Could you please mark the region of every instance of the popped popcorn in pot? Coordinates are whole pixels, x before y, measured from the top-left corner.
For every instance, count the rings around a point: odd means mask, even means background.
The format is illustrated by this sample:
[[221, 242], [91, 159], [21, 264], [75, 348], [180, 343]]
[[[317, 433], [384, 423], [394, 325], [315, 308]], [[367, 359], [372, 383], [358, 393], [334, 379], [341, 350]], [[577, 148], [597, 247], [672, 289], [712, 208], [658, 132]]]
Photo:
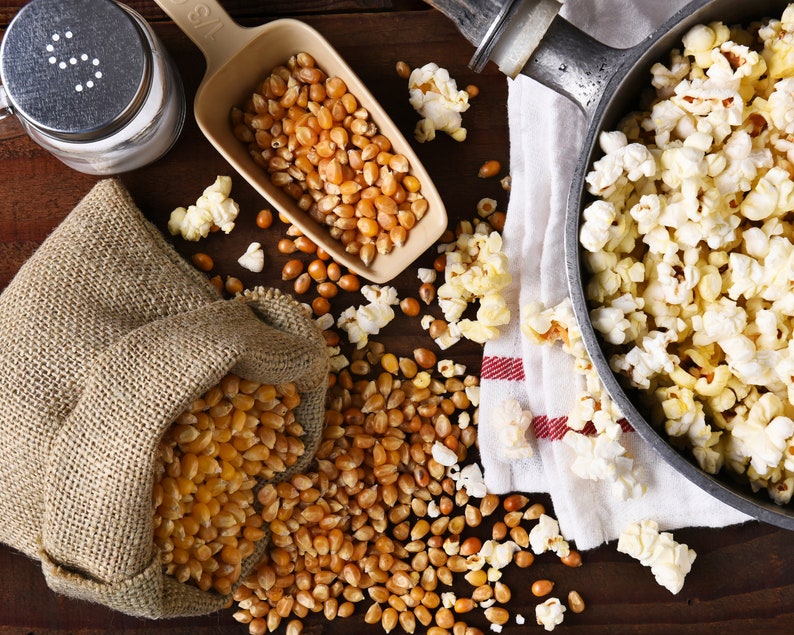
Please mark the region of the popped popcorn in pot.
[[[657, 97], [645, 112], [630, 113], [614, 131], [601, 132], [599, 140], [603, 156], [594, 163], [585, 183], [594, 199], [584, 210], [580, 236], [585, 266], [592, 276], [585, 286], [594, 328], [605, 339], [610, 366], [657, 402], [665, 430], [677, 445], [686, 444], [702, 469], [713, 474], [725, 467], [746, 477], [753, 490], [766, 489], [772, 499], [782, 503], [790, 499], [794, 477], [787, 451], [794, 446], [794, 360], [789, 342], [794, 328], [794, 144], [794, 3], [786, 8], [779, 20], [768, 20], [756, 30], [730, 27], [718, 22], [695, 26], [684, 35], [681, 49], [671, 53], [668, 65], [658, 63], [650, 70]], [[602, 472], [579, 438], [567, 439], [580, 450], [576, 469], [584, 475]], [[594, 405], [585, 398], [577, 402], [577, 417], [593, 416]], [[543, 332], [527, 326], [524, 333]]]

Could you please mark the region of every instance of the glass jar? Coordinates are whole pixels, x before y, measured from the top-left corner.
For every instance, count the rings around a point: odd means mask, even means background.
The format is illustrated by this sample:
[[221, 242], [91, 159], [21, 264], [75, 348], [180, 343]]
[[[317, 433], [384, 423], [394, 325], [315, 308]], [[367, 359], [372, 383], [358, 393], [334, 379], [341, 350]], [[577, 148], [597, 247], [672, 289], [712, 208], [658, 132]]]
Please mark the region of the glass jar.
[[179, 74], [156, 34], [141, 16], [126, 6], [112, 0], [31, 0], [14, 18], [7, 29], [0, 48], [0, 117], [14, 114], [30, 137], [71, 168], [88, 174], [105, 175], [129, 171], [154, 162], [170, 149], [180, 135], [185, 115], [185, 97]]

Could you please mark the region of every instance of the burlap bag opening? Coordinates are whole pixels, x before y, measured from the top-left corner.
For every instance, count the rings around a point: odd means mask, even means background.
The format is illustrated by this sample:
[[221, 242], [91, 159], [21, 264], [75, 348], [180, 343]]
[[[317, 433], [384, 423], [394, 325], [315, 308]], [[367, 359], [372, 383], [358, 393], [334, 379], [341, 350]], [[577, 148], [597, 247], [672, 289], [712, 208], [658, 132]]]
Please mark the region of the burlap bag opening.
[[[203, 275], [187, 264], [143, 216], [118, 180], [100, 181], [34, 254], [0, 296], [0, 507], [0, 540], [40, 561], [48, 585], [58, 593], [102, 604], [131, 615], [154, 618], [208, 614], [225, 606], [230, 598], [183, 584], [164, 574], [153, 539], [152, 490], [158, 443], [177, 415], [230, 371], [262, 383], [295, 382], [303, 398], [295, 417], [303, 424], [306, 452], [284, 477], [306, 468], [321, 438], [328, 367], [325, 341], [303, 306], [274, 289], [256, 289], [232, 300], [222, 300]], [[243, 564], [243, 576], [256, 565], [266, 545], [264, 540]]]

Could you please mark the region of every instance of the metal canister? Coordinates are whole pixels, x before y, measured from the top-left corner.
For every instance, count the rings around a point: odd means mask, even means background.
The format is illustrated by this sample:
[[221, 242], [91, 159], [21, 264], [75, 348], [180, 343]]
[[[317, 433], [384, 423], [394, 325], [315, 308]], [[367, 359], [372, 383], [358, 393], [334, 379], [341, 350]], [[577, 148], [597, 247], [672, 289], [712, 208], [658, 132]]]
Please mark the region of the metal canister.
[[30, 137], [70, 167], [84, 173], [103, 175], [125, 172], [148, 164], [163, 156], [172, 146], [180, 134], [185, 116], [184, 90], [178, 72], [159, 39], [146, 21], [130, 8], [112, 0], [31, 0], [12, 20], [0, 46], [0, 117], [15, 115]]

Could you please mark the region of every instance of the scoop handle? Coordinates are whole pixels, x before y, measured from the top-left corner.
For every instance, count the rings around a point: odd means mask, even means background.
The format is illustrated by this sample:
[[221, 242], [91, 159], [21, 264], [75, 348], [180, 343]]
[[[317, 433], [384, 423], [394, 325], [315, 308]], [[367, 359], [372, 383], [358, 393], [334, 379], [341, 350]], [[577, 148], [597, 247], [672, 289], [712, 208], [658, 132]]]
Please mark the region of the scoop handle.
[[207, 64], [205, 76], [209, 76], [235, 53], [255, 35], [251, 30], [237, 24], [216, 0], [154, 0], [164, 12], [172, 19], [203, 53]]

